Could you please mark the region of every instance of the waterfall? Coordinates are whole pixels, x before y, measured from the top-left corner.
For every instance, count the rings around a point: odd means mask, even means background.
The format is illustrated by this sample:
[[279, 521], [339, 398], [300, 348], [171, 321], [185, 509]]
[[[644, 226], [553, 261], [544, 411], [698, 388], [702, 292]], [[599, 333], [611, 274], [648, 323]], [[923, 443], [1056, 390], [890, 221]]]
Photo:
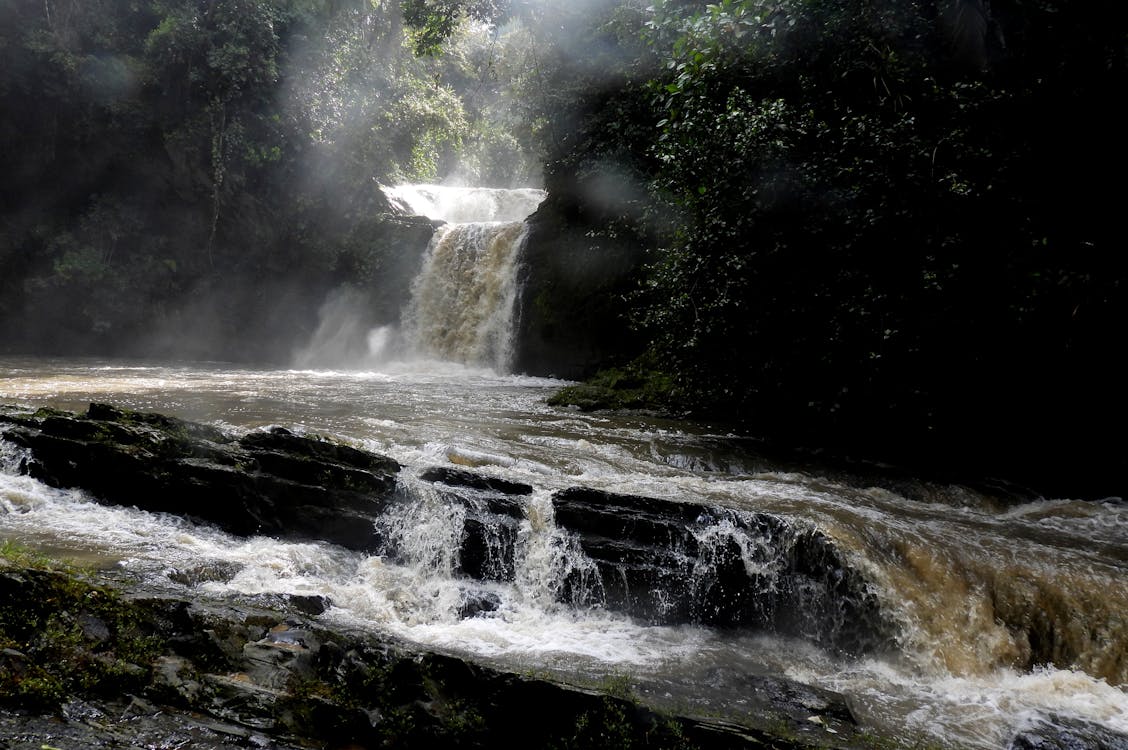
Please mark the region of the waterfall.
[[403, 320], [405, 337], [412, 350], [420, 355], [505, 371], [510, 361], [516, 292], [516, 271], [518, 250], [524, 235], [522, 223], [477, 223], [445, 225], [436, 232], [420, 274], [413, 284], [411, 301]]
[[502, 372], [508, 368], [512, 353], [519, 252], [525, 235], [523, 221], [544, 198], [543, 190], [509, 190], [418, 185], [408, 185], [387, 189], [390, 198], [412, 212], [448, 222], [439, 228], [432, 239], [420, 273], [413, 283], [411, 299], [402, 316], [403, 334], [409, 350], [417, 356], [486, 367]]
[[416, 369], [412, 362], [437, 360], [507, 373], [512, 357], [519, 261], [525, 236], [524, 221], [546, 196], [542, 189], [461, 188], [435, 185], [403, 185], [382, 188], [392, 204], [402, 211], [444, 223], [436, 229], [426, 249], [421, 268], [410, 287], [410, 297], [394, 322], [372, 314], [373, 290], [345, 285], [330, 293], [319, 310], [317, 327], [306, 344], [294, 350], [293, 365], [304, 370], [334, 369], [369, 370], [392, 366]]

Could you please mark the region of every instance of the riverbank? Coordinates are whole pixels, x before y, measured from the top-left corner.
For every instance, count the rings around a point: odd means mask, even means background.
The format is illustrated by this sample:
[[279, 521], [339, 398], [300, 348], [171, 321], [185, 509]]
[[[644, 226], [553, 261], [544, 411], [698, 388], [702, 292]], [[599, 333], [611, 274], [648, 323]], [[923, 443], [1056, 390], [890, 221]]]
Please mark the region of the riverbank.
[[911, 477], [933, 483], [965, 486], [1018, 503], [1038, 498], [1067, 498], [1097, 501], [1128, 498], [1128, 487], [1114, 466], [1100, 459], [1084, 464], [1075, 456], [1062, 463], [1025, 453], [1003, 441], [986, 451], [980, 437], [963, 441], [952, 435], [935, 435], [876, 428], [871, 424], [823, 425], [821, 430], [798, 422], [792, 425], [710, 409], [699, 413], [692, 409], [692, 400], [677, 392], [672, 377], [644, 360], [599, 371], [588, 379], [562, 387], [546, 400], [550, 406], [590, 413], [643, 413], [671, 420], [708, 424], [711, 430], [739, 436], [774, 465], [786, 465], [798, 470], [888, 481], [890, 477]]

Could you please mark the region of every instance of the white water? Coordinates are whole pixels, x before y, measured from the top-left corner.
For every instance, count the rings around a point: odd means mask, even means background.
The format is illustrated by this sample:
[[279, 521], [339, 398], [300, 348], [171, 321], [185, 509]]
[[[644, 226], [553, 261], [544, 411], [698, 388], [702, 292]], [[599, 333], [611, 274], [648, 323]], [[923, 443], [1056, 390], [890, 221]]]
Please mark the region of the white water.
[[[197, 594], [223, 596], [276, 592], [328, 595], [334, 604], [326, 619], [389, 633], [432, 647], [467, 653], [519, 670], [552, 670], [589, 677], [627, 673], [643, 695], [711, 712], [740, 714], [743, 674], [778, 674], [843, 691], [863, 723], [908, 739], [919, 737], [963, 747], [1001, 748], [1015, 728], [1044, 715], [1076, 717], [1128, 732], [1125, 647], [1128, 612], [1128, 508], [1118, 502], [1087, 503], [1055, 499], [1008, 507], [997, 499], [954, 488], [921, 486], [905, 494], [771, 468], [726, 436], [640, 418], [612, 418], [554, 410], [542, 402], [558, 383], [454, 365], [413, 370], [409, 364], [365, 372], [261, 371], [216, 367], [29, 360], [0, 362], [0, 402], [82, 410], [91, 399], [162, 412], [245, 431], [272, 424], [336, 435], [403, 462], [405, 484], [419, 502], [382, 521], [400, 534], [407, 562], [398, 564], [325, 545], [286, 543], [266, 538], [238, 539], [170, 517], [92, 504], [81, 493], [53, 490], [17, 474], [21, 456], [9, 447], [0, 451], [0, 535], [81, 559], [100, 561], [161, 582], [166, 571], [222, 560], [242, 566], [230, 582], [201, 584]], [[549, 493], [574, 485], [766, 512], [819, 528], [866, 578], [898, 629], [889, 653], [853, 660], [825, 652], [806, 642], [764, 634], [641, 625], [614, 613], [559, 604], [554, 590], [568, 568], [586, 564], [554, 525]], [[498, 596], [498, 611], [465, 620], [457, 615], [469, 582], [452, 576], [451, 541], [458, 511], [430, 496], [415, 475], [426, 467], [453, 464], [536, 487], [520, 526], [518, 575], [514, 584], [472, 584]], [[1029, 635], [1021, 624], [1050, 620], [1072, 655], [1056, 668], [1018, 669]], [[748, 567], [773, 565], [751, 541], [744, 551]]]
[[534, 212], [545, 197], [544, 191], [537, 189], [500, 189], [419, 184], [407, 184], [385, 188], [385, 194], [404, 210], [410, 213], [449, 223], [500, 222], [521, 222]]

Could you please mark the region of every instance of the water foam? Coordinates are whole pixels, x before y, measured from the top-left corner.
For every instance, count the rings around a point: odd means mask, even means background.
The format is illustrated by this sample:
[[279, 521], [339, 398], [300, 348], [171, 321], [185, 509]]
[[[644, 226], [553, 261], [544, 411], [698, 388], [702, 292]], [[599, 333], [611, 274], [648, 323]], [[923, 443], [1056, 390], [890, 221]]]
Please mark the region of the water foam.
[[520, 222], [533, 213], [547, 195], [542, 189], [507, 189], [475, 188], [422, 184], [404, 184], [383, 189], [388, 198], [407, 212], [450, 223], [487, 222]]

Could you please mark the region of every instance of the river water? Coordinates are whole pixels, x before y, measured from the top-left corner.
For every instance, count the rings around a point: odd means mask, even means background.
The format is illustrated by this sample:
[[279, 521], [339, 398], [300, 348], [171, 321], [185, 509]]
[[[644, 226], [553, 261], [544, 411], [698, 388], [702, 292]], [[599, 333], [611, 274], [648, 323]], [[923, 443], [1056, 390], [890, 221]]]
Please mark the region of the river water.
[[[238, 539], [170, 517], [94, 504], [80, 493], [54, 490], [15, 474], [15, 456], [0, 457], [0, 536], [161, 579], [168, 569], [221, 560], [242, 566], [230, 583], [205, 584], [202, 591], [216, 596], [276, 592], [328, 595], [335, 605], [323, 617], [498, 662], [513, 669], [631, 677], [659, 698], [739, 715], [742, 674], [777, 674], [844, 692], [863, 723], [906, 737], [924, 736], [968, 747], [1000, 747], [1015, 728], [1039, 716], [1078, 717], [1127, 732], [1128, 509], [1116, 502], [1090, 503], [1057, 498], [1016, 504], [963, 489], [917, 483], [904, 493], [815, 474], [772, 470], [737, 440], [699, 428], [645, 418], [582, 414], [547, 406], [543, 401], [560, 383], [439, 362], [417, 362], [358, 372], [235, 369], [215, 364], [173, 365], [62, 360], [0, 359], [0, 403], [82, 410], [93, 400], [213, 423], [237, 432], [273, 425], [339, 437], [401, 461], [407, 484], [425, 467], [454, 464], [535, 486], [526, 527], [532, 539], [515, 584], [493, 584], [504, 605], [490, 616], [458, 619], [459, 581], [451, 573], [449, 523], [420, 496], [420, 514], [411, 521], [420, 550], [412, 564], [398, 565], [326, 545], [285, 543], [267, 538]], [[534, 544], [548, 492], [578, 486], [768, 512], [820, 528], [866, 578], [898, 628], [881, 654], [858, 659], [836, 656], [800, 639], [686, 626], [652, 627], [600, 610], [575, 610], [555, 603], [551, 579], [559, 565]], [[1028, 668], [1027, 661], [1039, 617], [1050, 620], [1058, 635], [1061, 664]]]
[[[998, 748], [1027, 723], [1080, 720], [1128, 733], [1128, 506], [1115, 498], [1100, 502], [1020, 497], [873, 474], [867, 478], [773, 463], [753, 452], [750, 442], [696, 425], [636, 415], [585, 414], [546, 405], [560, 381], [505, 374], [513, 274], [519, 262], [520, 226], [511, 215], [489, 215], [486, 222], [448, 224], [436, 231], [402, 324], [371, 332], [371, 351], [333, 363], [316, 340], [296, 354], [297, 369], [250, 369], [214, 363], [163, 363], [17, 358], [0, 359], [0, 404], [82, 410], [93, 400], [205, 422], [239, 433], [278, 424], [299, 432], [329, 435], [400, 461], [402, 491], [415, 502], [382, 522], [398, 535], [401, 560], [369, 556], [324, 544], [236, 538], [168, 516], [99, 505], [79, 492], [51, 489], [17, 473], [20, 456], [0, 440], [0, 537], [174, 586], [167, 572], [215, 562], [237, 572], [230, 581], [200, 584], [195, 595], [220, 597], [273, 593], [320, 594], [334, 603], [321, 617], [335, 625], [367, 629], [522, 671], [546, 671], [577, 679], [628, 678], [638, 693], [660, 705], [740, 717], [749, 675], [778, 675], [843, 692], [861, 723], [905, 740], [973, 748]], [[823, 536], [872, 597], [890, 626], [880, 646], [854, 657], [824, 649], [811, 639], [772, 632], [647, 624], [597, 607], [566, 606], [558, 594], [565, 571], [585, 563], [575, 546], [561, 545], [553, 517], [551, 493], [576, 486], [766, 514]], [[454, 573], [460, 522], [418, 475], [429, 467], [453, 465], [533, 486], [520, 531], [515, 580], [485, 584], [501, 605], [483, 616], [459, 617], [465, 582]], [[485, 289], [454, 305], [505, 308], [443, 311], [441, 301], [461, 298], [433, 291], [452, 282], [435, 274], [466, 278]], [[745, 566], [771, 570], [787, 539], [768, 545], [744, 538]], [[418, 185], [398, 198], [440, 203], [450, 192]], [[524, 191], [518, 218], [533, 210], [539, 197]], [[478, 190], [473, 198], [493, 206], [506, 197]]]

